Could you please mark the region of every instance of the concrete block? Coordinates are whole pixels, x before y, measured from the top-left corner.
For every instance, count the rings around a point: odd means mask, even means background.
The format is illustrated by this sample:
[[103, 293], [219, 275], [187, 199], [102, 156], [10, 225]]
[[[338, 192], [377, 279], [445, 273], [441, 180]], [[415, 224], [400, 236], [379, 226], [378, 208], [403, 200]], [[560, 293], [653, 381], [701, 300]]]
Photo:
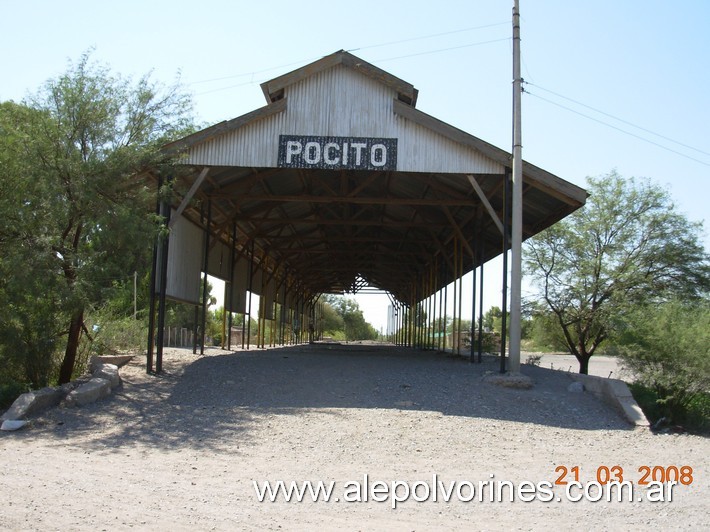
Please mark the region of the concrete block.
[[586, 389], [605, 402], [619, 411], [631, 424], [641, 427], [649, 427], [650, 424], [633, 397], [625, 382], [617, 379], [604, 378], [595, 376], [578, 374], [570, 374], [570, 377], [576, 381], [583, 384]]
[[68, 394], [64, 401], [64, 405], [70, 407], [87, 405], [107, 396], [111, 394], [111, 382], [106, 379], [98, 377], [94, 377]]
[[103, 378], [109, 381], [112, 389], [120, 385], [121, 381], [119, 374], [118, 367], [113, 364], [106, 364], [99, 364], [96, 369], [92, 373], [92, 377], [97, 378]]
[[91, 356], [89, 364], [89, 370], [92, 374], [97, 369], [103, 364], [112, 364], [120, 368], [124, 366], [130, 362], [134, 357], [134, 355], [102, 355], [100, 356]]
[[4, 420], [0, 426], [0, 430], [5, 431], [15, 431], [20, 429], [27, 425], [29, 422], [25, 420]]
[[40, 412], [46, 409], [59, 404], [66, 394], [64, 390], [60, 387], [48, 387], [36, 391], [28, 392], [19, 396], [7, 411], [0, 417], [0, 421], [11, 420], [18, 420]]

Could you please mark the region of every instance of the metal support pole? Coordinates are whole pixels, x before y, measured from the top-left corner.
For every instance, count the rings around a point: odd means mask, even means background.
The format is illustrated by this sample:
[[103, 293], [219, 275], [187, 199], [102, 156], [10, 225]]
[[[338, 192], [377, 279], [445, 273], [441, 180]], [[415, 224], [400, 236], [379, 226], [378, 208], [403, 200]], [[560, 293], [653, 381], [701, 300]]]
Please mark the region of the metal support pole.
[[[167, 230], [163, 236], [161, 248], [160, 282], [158, 310], [158, 331], [156, 361], [155, 369], [156, 373], [162, 373], [162, 366], [166, 304], [167, 271], [168, 267], [169, 235]], [[163, 200], [161, 210], [166, 228], [170, 221], [171, 211], [169, 200]], [[168, 184], [172, 180], [171, 176], [168, 176]]]
[[428, 300], [427, 325], [427, 349], [433, 349], [433, 313], [434, 315], [433, 306], [433, 295], [435, 279], [434, 278], [434, 268], [435, 267], [431, 266], [429, 276], [429, 286], [427, 291], [428, 295], [427, 302]]
[[205, 231], [205, 242], [203, 262], [203, 286], [202, 309], [202, 318], [201, 345], [200, 354], [204, 356], [206, 333], [207, 310], [208, 287], [208, 279], [207, 281], [209, 262], [209, 251], [212, 208], [212, 203], [210, 198], [208, 201], [208, 206], [207, 221]]
[[[439, 316], [437, 324], [438, 339], [437, 340], [437, 348], [440, 352], [442, 349], [442, 338], [443, 338], [441, 325], [443, 321], [444, 317], [444, 313], [442, 313], [442, 308], [444, 292], [445, 288], [439, 290]], [[445, 272], [442, 272], [440, 267], [439, 273], [441, 280], [445, 282]], [[443, 265], [443, 255], [442, 257], [442, 267]]]
[[484, 266], [483, 259], [484, 255], [483, 246], [481, 243], [480, 248], [479, 263], [480, 261], [479, 298], [479, 321], [478, 352], [478, 357], [477, 359], [478, 363], [482, 363], [482, 353], [483, 331], [483, 301], [484, 279]]
[[197, 354], [197, 346], [199, 334], [199, 305], [194, 305], [194, 317], [193, 340], [193, 354]]
[[475, 334], [476, 312], [476, 263], [475, 257], [471, 260], [473, 261], [472, 268], [472, 317], [471, 321], [470, 344], [470, 354], [469, 359], [470, 363], [474, 363], [475, 359]]
[[506, 327], [507, 323], [507, 315], [508, 267], [508, 249], [509, 243], [510, 219], [510, 181], [509, 174], [506, 170], [505, 178], [504, 193], [504, 219], [503, 223], [504, 227], [503, 240], [503, 272], [502, 305], [501, 347], [500, 360], [500, 372], [505, 374], [506, 368], [506, 355], [507, 333]]
[[451, 345], [452, 355], [453, 355], [458, 346], [457, 339], [457, 283], [459, 274], [458, 265], [459, 267], [458, 254], [458, 242], [456, 237], [454, 237], [453, 242], [454, 250], [453, 254], [454, 262], [453, 294], [452, 330], [452, 338]]
[[[146, 372], [150, 374], [153, 370], [153, 358], [155, 335], [155, 310], [156, 302], [155, 298], [156, 292], [158, 257], [158, 248], [160, 244], [160, 235], [157, 235], [154, 243], [150, 281], [148, 328], [148, 345], [146, 357]], [[160, 191], [163, 182], [161, 176], [158, 183], [158, 192], [156, 200], [156, 215], [159, 216], [161, 211], [161, 206]]]
[[251, 242], [250, 264], [249, 273], [249, 294], [248, 303], [247, 314], [245, 314], [245, 323], [249, 319], [246, 325], [247, 333], [247, 349], [251, 348], [250, 347], [251, 325], [251, 316], [252, 298], [253, 282], [254, 260], [254, 239]]
[[[230, 270], [228, 306], [229, 306], [228, 333], [228, 343], [227, 347], [231, 352], [232, 335], [234, 300], [234, 273], [236, 257], [236, 249], [237, 227], [236, 222], [234, 220], [232, 230], [232, 241], [230, 261]], [[225, 307], [224, 312], [228, 311]]]
[[522, 159], [521, 107], [522, 85], [520, 53], [520, 25], [519, 0], [514, 0], [513, 17], [513, 115], [514, 119], [513, 130], [513, 172], [512, 177], [513, 183], [512, 204], [511, 283], [510, 345], [509, 356], [509, 371], [517, 373], [520, 369], [521, 311], [522, 241], [522, 188], [523, 182]]
[[438, 338], [436, 333], [438, 328], [437, 325], [437, 311], [436, 306], [438, 279], [438, 261], [435, 261], [433, 266], [432, 297], [432, 302], [431, 306], [432, 310], [432, 318], [431, 322], [432, 326], [432, 349], [435, 350], [438, 348]]
[[287, 310], [286, 306], [287, 298], [287, 281], [288, 280], [284, 279], [283, 292], [282, 304], [281, 309], [281, 345], [285, 345], [285, 328], [287, 317]]
[[464, 265], [463, 254], [464, 249], [463, 246], [463, 241], [461, 244], [459, 251], [459, 298], [458, 321], [457, 332], [458, 330], [457, 341], [457, 354], [460, 355], [461, 353], [462, 315], [463, 288], [462, 284], [463, 272], [463, 263]]

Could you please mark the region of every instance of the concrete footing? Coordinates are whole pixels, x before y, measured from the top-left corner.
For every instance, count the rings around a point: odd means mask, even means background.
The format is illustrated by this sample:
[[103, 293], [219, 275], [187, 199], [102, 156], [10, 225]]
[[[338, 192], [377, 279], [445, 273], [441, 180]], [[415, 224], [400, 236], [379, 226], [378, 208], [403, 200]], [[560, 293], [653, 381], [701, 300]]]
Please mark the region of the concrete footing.
[[630, 423], [640, 427], [649, 427], [650, 424], [643, 412], [633, 397], [627, 385], [622, 380], [586, 375], [569, 373], [570, 377], [576, 381], [584, 385], [585, 389], [618, 410]]

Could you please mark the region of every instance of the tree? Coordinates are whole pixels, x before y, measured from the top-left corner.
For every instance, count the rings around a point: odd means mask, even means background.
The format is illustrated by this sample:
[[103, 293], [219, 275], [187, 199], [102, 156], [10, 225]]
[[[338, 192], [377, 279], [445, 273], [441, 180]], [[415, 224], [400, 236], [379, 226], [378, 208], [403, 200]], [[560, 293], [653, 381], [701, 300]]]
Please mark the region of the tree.
[[341, 315], [334, 309], [330, 303], [324, 302], [322, 309], [322, 327], [326, 335], [335, 337], [337, 333], [345, 329], [344, 321]]
[[615, 342], [625, 366], [631, 369], [637, 381], [654, 391], [657, 397], [657, 408], [662, 416], [675, 423], [684, 423], [695, 420], [685, 419], [689, 405], [710, 390], [710, 300], [689, 303], [674, 300], [660, 305], [639, 306], [626, 316], [616, 335]]
[[[57, 321], [64, 321], [67, 326], [57, 333], [44, 329], [47, 335], [65, 336], [66, 344], [58, 379], [61, 384], [72, 379], [81, 334], [90, 334], [84, 323], [86, 310], [101, 299], [103, 290], [116, 280], [145, 268], [155, 227], [151, 212], [155, 206], [151, 191], [132, 177], [147, 165], [163, 162], [159, 147], [191, 130], [190, 102], [177, 85], [164, 89], [145, 76], [136, 82], [112, 74], [107, 67], [96, 64], [87, 52], [59, 78], [50, 81], [21, 107], [6, 104], [1, 112], [24, 113], [25, 120], [2, 119], [3, 123], [12, 122], [14, 140], [9, 158], [14, 161], [10, 174], [3, 175], [9, 182], [29, 180], [34, 183], [32, 190], [13, 198], [10, 212], [19, 211], [33, 223], [21, 227], [20, 233], [2, 241], [3, 250], [26, 247], [36, 268], [33, 274], [55, 289], [44, 301]], [[27, 327], [42, 325], [27, 323]]]
[[502, 318], [503, 314], [500, 308], [496, 306], [492, 306], [489, 310], [484, 313], [482, 321], [484, 329], [491, 331], [496, 331], [501, 332], [502, 328]]
[[363, 314], [356, 300], [335, 295], [324, 295], [324, 301], [333, 308], [343, 321], [344, 335], [347, 340], [374, 340], [378, 338], [378, 333], [373, 326], [366, 322]]
[[708, 257], [699, 240], [702, 225], [690, 222], [676, 211], [668, 193], [647, 181], [625, 180], [613, 172], [608, 175], [587, 180], [591, 196], [585, 207], [531, 239], [526, 246], [524, 257], [524, 269], [532, 278], [561, 331], [567, 348], [580, 362], [580, 373], [588, 373], [589, 360], [613, 331], [615, 322], [630, 308], [636, 305], [662, 301], [674, 296], [696, 299], [710, 287], [710, 268]]
[[57, 286], [53, 279], [36, 274], [50, 265], [47, 256], [34, 256], [32, 250], [38, 242], [46, 243], [41, 219], [36, 213], [45, 208], [42, 182], [33, 178], [28, 162], [20, 155], [25, 145], [33, 140], [22, 131], [23, 125], [38, 118], [38, 112], [12, 102], [0, 103], [0, 204], [0, 312], [0, 385], [15, 383], [40, 387], [48, 385], [48, 375], [53, 362], [48, 353], [54, 352], [54, 340], [59, 329], [54, 313], [49, 311], [45, 302], [52, 303], [57, 297]]

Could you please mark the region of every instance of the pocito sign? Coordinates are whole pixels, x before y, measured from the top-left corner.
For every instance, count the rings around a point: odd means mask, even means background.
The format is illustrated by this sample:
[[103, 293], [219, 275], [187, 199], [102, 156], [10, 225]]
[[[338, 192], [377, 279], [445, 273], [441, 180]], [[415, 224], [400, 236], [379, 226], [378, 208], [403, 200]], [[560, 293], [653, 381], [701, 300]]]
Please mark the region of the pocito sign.
[[397, 139], [387, 138], [334, 137], [280, 135], [279, 140], [278, 167], [290, 168], [337, 169], [362, 170], [396, 170], [397, 162]]

